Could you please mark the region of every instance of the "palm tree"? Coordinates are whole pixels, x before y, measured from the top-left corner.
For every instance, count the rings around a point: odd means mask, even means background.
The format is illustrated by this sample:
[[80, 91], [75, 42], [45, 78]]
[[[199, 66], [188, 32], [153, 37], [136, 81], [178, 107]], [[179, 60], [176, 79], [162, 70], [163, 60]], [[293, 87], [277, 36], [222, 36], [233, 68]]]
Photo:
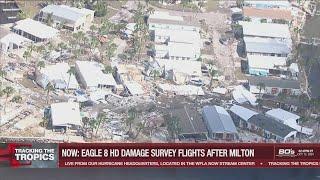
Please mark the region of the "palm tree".
[[50, 41], [47, 46], [47, 48], [50, 52], [51, 51], [55, 49], [55, 45]]
[[75, 75], [76, 74], [76, 70], [74, 66], [71, 66], [69, 70], [67, 72], [69, 75], [68, 84], [67, 85], [67, 89], [69, 89], [70, 82], [71, 76], [71, 75]]
[[95, 30], [96, 32], [97, 28], [94, 24], [90, 26], [91, 34], [93, 37]]
[[200, 0], [198, 3], [198, 5], [200, 9], [201, 10], [205, 5], [204, 1], [202, 0]]
[[98, 39], [96, 37], [92, 37], [90, 40], [90, 47], [89, 45], [91, 54], [92, 56], [94, 54], [94, 50], [98, 47], [100, 43]]
[[25, 52], [24, 50], [23, 57], [24, 58], [26, 62], [28, 62], [28, 58], [32, 57], [31, 56], [31, 52], [27, 50]]
[[109, 41], [107, 44], [106, 49], [106, 57], [108, 58], [109, 62], [114, 55], [116, 50], [117, 50], [117, 46], [114, 42], [113, 44], [113, 41]]
[[3, 91], [3, 92], [6, 96], [4, 107], [4, 112], [6, 112], [6, 107], [8, 98], [14, 93], [14, 88], [10, 86], [8, 86], [4, 88]]
[[281, 91], [278, 95], [278, 99], [280, 104], [280, 108], [282, 108], [283, 101], [286, 100], [287, 96], [288, 95], [282, 92]]
[[154, 14], [155, 10], [153, 7], [149, 7], [148, 9], [147, 7], [147, 14], [149, 15]]
[[58, 45], [58, 47], [60, 51], [60, 56], [62, 55], [63, 49], [64, 51], [67, 47], [67, 44], [66, 44], [62, 42], [61, 41]]
[[144, 0], [147, 7], [149, 7], [150, 0]]
[[43, 61], [39, 61], [37, 64], [37, 66], [39, 69], [40, 70], [43, 68], [45, 68], [45, 62]]
[[133, 17], [135, 24], [133, 35], [133, 41], [132, 46], [133, 44], [134, 54], [138, 54], [138, 60], [140, 60], [141, 50], [148, 36], [148, 28], [145, 22], [145, 12], [144, 8], [146, 8], [141, 4], [139, 2], [138, 7]]
[[110, 33], [110, 30], [111, 32], [114, 28], [114, 26], [116, 25], [111, 22], [110, 21], [110, 20], [106, 18], [107, 19], [103, 20], [103, 22], [99, 29], [99, 35], [106, 35]]
[[106, 113], [102, 112], [98, 114], [97, 120], [96, 123], [97, 121], [95, 136], [97, 136], [98, 131], [100, 127], [101, 123], [105, 122], [107, 120]]
[[106, 65], [104, 68], [103, 72], [106, 74], [112, 73], [113, 75], [114, 71], [114, 70], [110, 65]]
[[7, 72], [1, 69], [0, 68], [0, 73], [1, 81], [0, 86], [0, 90], [1, 92], [3, 81], [4, 79], [7, 74]]
[[45, 46], [43, 45], [39, 45], [41, 46], [37, 46], [35, 50], [37, 53], [43, 53], [45, 50]]
[[164, 116], [164, 117], [166, 125], [169, 135], [170, 139], [174, 140], [181, 132], [180, 120], [179, 119], [177, 116], [167, 115]]
[[26, 19], [28, 16], [28, 14], [23, 11], [21, 11], [17, 14], [17, 18], [20, 20]]
[[29, 45], [27, 49], [30, 53], [31, 55], [33, 51], [36, 50], [36, 45], [35, 47], [34, 43], [31, 43], [30, 46]]
[[58, 24], [57, 29], [59, 30], [63, 29], [66, 23], [65, 21], [62, 21]]
[[11, 100], [11, 102], [20, 103], [22, 102], [22, 97], [19, 95], [15, 95]]
[[128, 116], [126, 120], [126, 125], [130, 127], [129, 128], [128, 132], [131, 133], [132, 129], [132, 125], [136, 117], [138, 116], [136, 108], [132, 107], [134, 108], [130, 108], [128, 111]]
[[244, 4], [244, 0], [236, 0], [237, 7], [242, 8]]
[[45, 90], [47, 95], [46, 96], [46, 103], [48, 106], [49, 102], [49, 96], [50, 92], [54, 90], [54, 87], [52, 83], [50, 82], [49, 82], [46, 87]]
[[128, 23], [126, 22], [119, 22], [121, 23], [117, 24], [115, 28], [117, 33], [121, 33], [122, 31], [126, 30]]
[[211, 89], [212, 87], [213, 82], [213, 78], [218, 74], [217, 70], [216, 70], [213, 68], [212, 67], [209, 71], [209, 73], [211, 77], [209, 88]]
[[153, 75], [155, 81], [156, 77], [158, 77], [160, 76], [160, 71], [156, 70], [154, 70], [150, 73]]
[[45, 21], [45, 22], [48, 26], [52, 26], [53, 22], [54, 22], [53, 19], [53, 13], [49, 13], [46, 18]]
[[136, 139], [144, 128], [146, 127], [146, 121], [142, 122], [139, 122], [137, 125], [137, 129], [138, 127], [137, 133], [133, 139]]
[[257, 84], [259, 90], [260, 100], [262, 98], [262, 94], [261, 93], [263, 89], [264, 91], [266, 87], [264, 83], [261, 82]]
[[107, 7], [106, 3], [102, 1], [98, 1], [96, 5], [94, 6], [95, 16], [98, 17], [103, 17], [107, 15]]

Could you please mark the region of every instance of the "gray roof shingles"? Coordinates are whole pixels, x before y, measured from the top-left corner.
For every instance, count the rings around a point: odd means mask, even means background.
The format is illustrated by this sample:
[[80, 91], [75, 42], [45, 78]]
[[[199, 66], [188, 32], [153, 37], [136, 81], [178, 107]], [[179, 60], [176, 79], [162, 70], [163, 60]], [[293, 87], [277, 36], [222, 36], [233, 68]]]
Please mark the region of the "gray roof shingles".
[[254, 85], [255, 86], [261, 83], [265, 84], [266, 87], [276, 87], [288, 89], [300, 89], [300, 84], [298, 80], [294, 80], [282, 79], [268, 77], [256, 76], [248, 76], [248, 80], [250, 85]]
[[262, 114], [258, 114], [253, 116], [247, 121], [250, 123], [263, 129], [279, 136], [283, 138], [287, 136], [290, 132], [295, 131], [294, 129], [286, 125], [266, 116]]
[[207, 123], [209, 127], [212, 132], [227, 133], [237, 133], [236, 127], [235, 126], [231, 117], [222, 107], [216, 106], [205, 106], [203, 109], [203, 115], [206, 122], [207, 120]]

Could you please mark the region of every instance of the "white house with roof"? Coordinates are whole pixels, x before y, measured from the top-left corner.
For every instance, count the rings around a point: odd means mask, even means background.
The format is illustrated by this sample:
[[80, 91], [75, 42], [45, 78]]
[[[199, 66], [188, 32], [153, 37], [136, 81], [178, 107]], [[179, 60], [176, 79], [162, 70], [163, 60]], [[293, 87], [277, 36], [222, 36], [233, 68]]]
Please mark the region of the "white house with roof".
[[51, 104], [51, 119], [52, 127], [55, 129], [59, 129], [63, 128], [66, 130], [68, 129], [66, 128], [78, 127], [82, 126], [82, 120], [80, 114], [80, 112], [79, 103], [73, 102], [64, 102], [60, 103], [57, 103]]
[[71, 7], [64, 5], [49, 5], [40, 10], [39, 19], [39, 20], [44, 21], [46, 20], [49, 14], [51, 14], [54, 22], [54, 26], [63, 23], [63, 27], [72, 31], [75, 32], [81, 29], [86, 28], [88, 29], [91, 25], [93, 21], [94, 17], [94, 11], [89, 9], [84, 8], [78, 9], [80, 8]]
[[169, 42], [168, 45], [160, 45], [156, 44], [155, 47], [155, 58], [160, 59], [180, 60], [196, 60], [200, 57], [201, 53], [201, 48], [198, 46], [194, 44], [185, 43], [181, 43]]
[[291, 39], [291, 37], [288, 25], [286, 24], [266, 23], [255, 22], [239, 21], [239, 23], [243, 28], [243, 33], [245, 37], [260, 37], [267, 38], [280, 39], [284, 40], [287, 39]]
[[[281, 93], [288, 95], [295, 95], [297, 96], [302, 94], [302, 90], [301, 90], [299, 81], [297, 80], [287, 79], [283, 79], [274, 77], [256, 76], [249, 76], [248, 79], [250, 90], [251, 93], [258, 94], [260, 93], [274, 95], [278, 95]], [[260, 91], [259, 86], [261, 84], [262, 84], [266, 87]]]
[[252, 55], [247, 55], [248, 62], [248, 66], [249, 74], [254, 75], [262, 76], [266, 76], [276, 74], [282, 74], [280, 73], [285, 72], [288, 70], [287, 66], [287, 62], [285, 57], [266, 56]]
[[172, 15], [168, 12], [156, 11], [155, 13], [150, 15], [148, 20], [149, 24], [149, 29], [153, 39], [156, 44], [155, 47], [155, 57], [159, 59], [182, 60], [195, 60], [199, 58], [201, 53], [202, 43], [201, 38], [199, 32], [200, 28], [197, 26], [190, 25], [190, 21], [186, 20], [181, 16], [176, 16]]
[[16, 48], [18, 49], [23, 46], [27, 44], [32, 42], [31, 40], [17, 34], [13, 33], [10, 33], [0, 39], [0, 49], [1, 51], [6, 53], [11, 51], [12, 50]]
[[200, 46], [202, 46], [200, 35], [198, 32], [192, 31], [182, 31], [172, 30], [158, 29], [154, 31], [154, 41], [157, 43], [164, 43], [171, 42], [180, 43], [197, 44]]
[[149, 30], [163, 29], [168, 30], [188, 31], [194, 31], [199, 32], [200, 30], [200, 26], [196, 26], [189, 21], [187, 21], [181, 16], [172, 15], [168, 12], [160, 11], [155, 11], [154, 13], [149, 16], [148, 21], [149, 26]]
[[75, 75], [67, 73], [69, 72], [70, 66], [66, 63], [58, 63], [54, 65], [46, 65], [46, 67], [39, 69], [36, 70], [36, 82], [43, 88], [44, 88], [49, 84], [47, 83], [52, 83], [55, 88], [60, 89], [75, 89], [79, 88], [79, 85], [76, 79]]
[[272, 38], [252, 37], [248, 37], [246, 36], [242, 39], [244, 39], [247, 55], [251, 55], [268, 56], [287, 57], [291, 52], [292, 48], [291, 47], [292, 44], [291, 39], [276, 39]]
[[264, 9], [271, 9], [275, 8], [284, 9], [290, 9], [291, 7], [291, 5], [289, 1], [282, 0], [274, 1], [255, 1], [248, 0], [244, 1], [244, 6], [255, 7], [255, 8]]
[[52, 39], [58, 36], [59, 32], [58, 30], [44, 24], [38, 21], [32, 20], [34, 19], [26, 18], [28, 19], [21, 20], [16, 22], [14, 28], [13, 26], [13, 31], [18, 34], [29, 39], [30, 39], [35, 42], [39, 42], [46, 41], [50, 39]]
[[103, 73], [104, 66], [102, 64], [92, 61], [76, 61], [75, 68], [76, 68], [77, 76], [80, 82], [85, 89], [90, 90], [95, 90], [99, 88], [109, 88], [113, 90], [116, 86], [117, 84], [112, 74], [107, 74]]
[[278, 121], [289, 126], [290, 127], [301, 133], [308, 135], [312, 135], [313, 129], [304, 127], [300, 125], [299, 124], [300, 116], [297, 115], [279, 108], [275, 109], [273, 109], [266, 112], [266, 115], [273, 118]]
[[242, 39], [244, 40], [248, 63], [248, 68], [249, 74], [261, 76], [276, 75], [282, 74], [288, 71], [287, 64], [287, 57], [291, 54], [292, 48], [292, 41], [290, 32], [287, 24], [264, 23], [258, 22], [252, 22], [240, 21], [239, 24], [242, 25], [244, 38]]

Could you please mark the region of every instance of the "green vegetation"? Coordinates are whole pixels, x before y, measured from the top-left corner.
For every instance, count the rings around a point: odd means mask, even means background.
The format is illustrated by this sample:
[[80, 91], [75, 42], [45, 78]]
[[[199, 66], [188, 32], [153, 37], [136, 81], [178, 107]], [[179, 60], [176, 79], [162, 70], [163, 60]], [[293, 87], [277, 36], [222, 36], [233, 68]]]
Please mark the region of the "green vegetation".
[[209, 87], [211, 90], [213, 82], [213, 78], [218, 74], [218, 71], [212, 68], [209, 70], [209, 73], [211, 77]]
[[107, 15], [107, 6], [105, 2], [103, 1], [98, 1], [96, 5], [94, 6], [95, 16], [98, 17], [103, 17]]
[[22, 97], [19, 95], [15, 95], [11, 100], [11, 102], [17, 103], [21, 103], [22, 101]]
[[136, 108], [132, 107], [134, 108], [130, 108], [128, 111], [128, 116], [126, 121], [126, 125], [129, 126], [129, 131], [130, 133], [132, 129], [132, 125], [134, 121], [134, 120], [138, 115]]
[[166, 126], [169, 134], [169, 138], [172, 140], [176, 139], [181, 132], [180, 119], [176, 116], [168, 115], [168, 114], [164, 116]]
[[5, 100], [4, 107], [4, 112], [6, 112], [7, 103], [8, 99], [14, 92], [15, 91], [13, 87], [9, 86], [5, 87], [2, 91], [6, 98]]
[[47, 94], [46, 97], [46, 103], [48, 106], [49, 102], [49, 96], [51, 91], [54, 91], [54, 87], [52, 83], [50, 81], [45, 88], [46, 94]]
[[43, 68], [45, 68], [45, 62], [43, 61], [39, 61], [37, 64], [37, 66], [39, 69], [40, 70]]
[[71, 66], [69, 70], [67, 72], [69, 75], [67, 87], [68, 90], [69, 88], [70, 83], [71, 75], [75, 75], [76, 74], [76, 70], [74, 66]]

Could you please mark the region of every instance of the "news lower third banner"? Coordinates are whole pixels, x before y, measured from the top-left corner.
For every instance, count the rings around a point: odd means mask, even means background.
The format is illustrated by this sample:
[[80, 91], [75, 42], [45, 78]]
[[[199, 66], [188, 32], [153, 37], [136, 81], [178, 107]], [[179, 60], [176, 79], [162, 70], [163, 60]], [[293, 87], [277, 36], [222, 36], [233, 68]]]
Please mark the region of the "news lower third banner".
[[295, 167], [320, 168], [320, 144], [238, 144], [190, 143], [176, 143], [150, 144], [146, 143], [132, 144], [119, 143], [93, 144], [89, 143], [83, 144], [36, 144], [14, 143], [0, 144], [0, 167], [31, 168], [44, 168], [73, 167], [71, 168], [84, 167], [150, 167], [159, 168], [168, 167], [172, 168], [213, 167], [266, 167], [270, 168], [275, 167]]

